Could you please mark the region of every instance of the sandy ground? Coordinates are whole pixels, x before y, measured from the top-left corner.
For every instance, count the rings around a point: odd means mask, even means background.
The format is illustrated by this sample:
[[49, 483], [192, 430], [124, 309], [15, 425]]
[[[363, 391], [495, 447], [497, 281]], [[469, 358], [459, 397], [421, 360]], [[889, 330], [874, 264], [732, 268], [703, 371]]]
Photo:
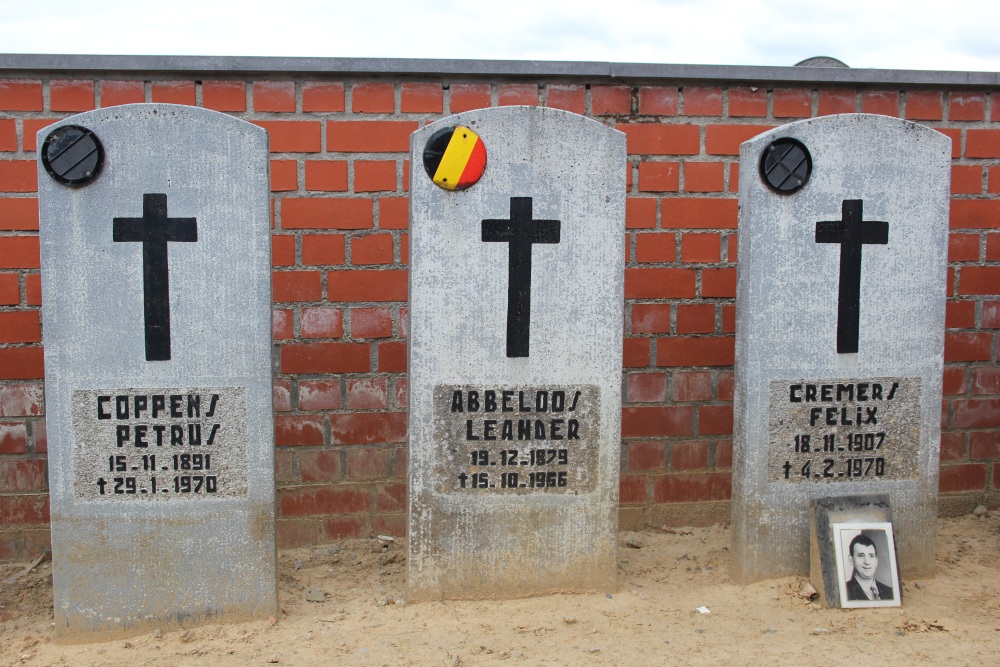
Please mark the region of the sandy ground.
[[[0, 665], [154, 665], [158, 666], [329, 665], [684, 665], [866, 664], [887, 665], [943, 664], [987, 666], [1000, 664], [1000, 515], [939, 520], [936, 576], [919, 581], [904, 579], [903, 608], [855, 610], [828, 609], [799, 596], [806, 578], [790, 577], [741, 587], [728, 580], [729, 530], [723, 527], [675, 529], [623, 535], [619, 555], [619, 589], [613, 593], [562, 595], [503, 602], [445, 602], [405, 604], [405, 543], [355, 539], [317, 548], [282, 551], [279, 556], [280, 616], [275, 620], [150, 634], [104, 643], [62, 647], [53, 642], [50, 564], [46, 561], [0, 590]], [[0, 581], [25, 570], [22, 564], [0, 566]], [[711, 613], [695, 611], [705, 605]]]

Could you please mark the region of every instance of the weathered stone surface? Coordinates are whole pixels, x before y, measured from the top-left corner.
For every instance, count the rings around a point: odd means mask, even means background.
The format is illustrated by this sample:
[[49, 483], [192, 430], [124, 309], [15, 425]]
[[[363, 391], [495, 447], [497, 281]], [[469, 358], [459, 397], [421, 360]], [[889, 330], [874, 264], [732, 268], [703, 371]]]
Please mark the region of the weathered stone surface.
[[102, 172], [89, 184], [70, 188], [55, 181], [39, 166], [40, 221], [47, 412], [56, 633], [61, 640], [87, 639], [215, 621], [265, 617], [276, 613], [272, 405], [271, 396], [269, 203], [267, 135], [259, 128], [216, 112], [183, 106], [142, 104], [115, 107], [77, 115], [39, 131], [38, 144], [63, 125], [79, 125], [94, 132], [107, 152]]
[[[743, 582], [790, 574], [805, 574], [809, 571], [808, 508], [812, 497], [887, 493], [894, 508], [901, 568], [909, 574], [933, 569], [943, 344], [950, 165], [950, 140], [934, 130], [889, 117], [851, 114], [798, 121], [754, 138], [741, 146], [739, 263], [738, 270], [733, 503], [733, 578]], [[790, 194], [777, 193], [765, 184], [760, 161], [766, 148], [781, 137], [799, 140], [811, 153], [812, 175], [801, 189]], [[851, 320], [857, 317], [856, 340], [852, 340]]]
[[[411, 138], [411, 240], [409, 422], [410, 461], [409, 588], [413, 599], [515, 597], [554, 591], [606, 590], [614, 587], [621, 404], [621, 337], [623, 293], [625, 136], [587, 118], [554, 109], [511, 107], [462, 113], [419, 130]], [[508, 310], [515, 301], [509, 294], [513, 242], [493, 242], [496, 226], [506, 224], [524, 200], [530, 197], [531, 220], [559, 221], [555, 236], [550, 221], [530, 245], [530, 323], [525, 356], [509, 356]], [[421, 167], [424, 147], [435, 132], [452, 124], [472, 128], [484, 142], [489, 159], [482, 179], [465, 191], [449, 191], [436, 186]]]

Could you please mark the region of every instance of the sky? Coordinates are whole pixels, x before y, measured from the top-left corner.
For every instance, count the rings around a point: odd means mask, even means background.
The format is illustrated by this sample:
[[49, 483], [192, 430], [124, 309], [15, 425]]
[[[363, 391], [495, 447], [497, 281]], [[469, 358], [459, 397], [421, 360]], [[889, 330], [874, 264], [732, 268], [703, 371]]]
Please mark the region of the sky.
[[0, 53], [358, 57], [586, 61], [649, 63], [789, 66], [813, 56], [832, 56], [855, 68], [980, 71], [1000, 72], [1000, 0], [824, 0], [499, 0], [494, 2], [406, 0], [245, 0], [226, 2], [207, 0], [34, 0], [4, 0], [0, 21]]

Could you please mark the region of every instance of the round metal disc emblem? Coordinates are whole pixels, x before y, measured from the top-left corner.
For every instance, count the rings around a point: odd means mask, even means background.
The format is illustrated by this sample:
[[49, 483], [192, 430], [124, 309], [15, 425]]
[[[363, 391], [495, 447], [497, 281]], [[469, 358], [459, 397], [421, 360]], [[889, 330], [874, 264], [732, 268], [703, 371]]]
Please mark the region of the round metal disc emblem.
[[435, 184], [447, 190], [463, 190], [475, 184], [482, 176], [486, 167], [487, 157], [486, 147], [481, 138], [469, 128], [464, 126], [450, 126], [435, 132], [430, 138], [425, 146], [423, 157], [425, 171]]
[[760, 174], [762, 179], [771, 189], [779, 194], [787, 195], [795, 192], [805, 186], [811, 175], [812, 165], [811, 156], [806, 146], [796, 139], [788, 138], [779, 138], [766, 147], [760, 159]]
[[56, 128], [44, 140], [41, 151], [42, 163], [48, 174], [58, 182], [71, 186], [81, 186], [96, 178], [100, 171], [104, 160], [104, 149], [96, 135], [89, 129], [75, 125], [67, 125]]

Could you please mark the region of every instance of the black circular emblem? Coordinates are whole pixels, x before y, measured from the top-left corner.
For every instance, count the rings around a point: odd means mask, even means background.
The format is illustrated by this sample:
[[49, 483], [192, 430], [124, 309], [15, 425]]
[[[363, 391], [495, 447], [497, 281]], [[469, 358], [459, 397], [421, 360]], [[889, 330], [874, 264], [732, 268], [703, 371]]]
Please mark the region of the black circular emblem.
[[52, 178], [61, 183], [71, 186], [82, 186], [96, 178], [100, 171], [104, 160], [104, 150], [97, 136], [89, 129], [74, 125], [67, 125], [56, 128], [44, 140], [41, 153], [43, 166]]
[[785, 195], [794, 193], [806, 185], [810, 177], [812, 167], [811, 156], [806, 146], [796, 139], [788, 138], [780, 138], [771, 143], [764, 151], [760, 160], [760, 174], [763, 181], [775, 192]]

